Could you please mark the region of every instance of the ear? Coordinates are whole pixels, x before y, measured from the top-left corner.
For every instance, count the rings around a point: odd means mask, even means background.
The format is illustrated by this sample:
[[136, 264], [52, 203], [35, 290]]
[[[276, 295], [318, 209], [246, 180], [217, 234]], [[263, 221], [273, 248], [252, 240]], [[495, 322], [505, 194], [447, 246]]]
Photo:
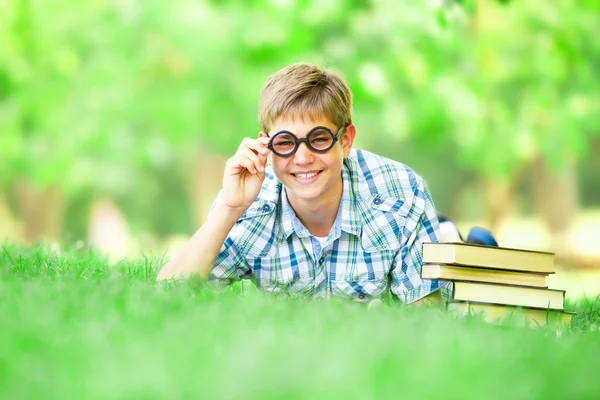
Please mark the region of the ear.
[[345, 158], [349, 156], [356, 134], [356, 130], [355, 125], [351, 124], [346, 127], [346, 128], [343, 133], [341, 139], [343, 150], [344, 156]]

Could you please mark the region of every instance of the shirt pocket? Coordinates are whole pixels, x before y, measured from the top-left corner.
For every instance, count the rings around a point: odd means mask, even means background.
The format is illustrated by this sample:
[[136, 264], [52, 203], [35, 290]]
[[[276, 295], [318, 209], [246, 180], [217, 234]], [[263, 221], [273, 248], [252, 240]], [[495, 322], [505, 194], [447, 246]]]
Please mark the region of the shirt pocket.
[[365, 207], [362, 211], [363, 224], [360, 235], [361, 243], [363, 250], [368, 253], [386, 251], [397, 251], [402, 247], [404, 232], [408, 214], [406, 210], [407, 204], [402, 200], [391, 197], [386, 197], [379, 195], [375, 195], [368, 200]]
[[276, 254], [275, 237], [273, 230], [275, 220], [274, 209], [276, 205], [268, 201], [256, 200], [240, 218], [232, 230], [230, 236], [234, 237], [234, 242], [238, 250], [243, 254], [257, 258], [274, 256]]
[[332, 294], [341, 297], [353, 300], [359, 302], [367, 302], [375, 298], [381, 298], [383, 294], [386, 290], [388, 285], [387, 279], [361, 279], [357, 280], [337, 280], [332, 283]]
[[357, 249], [352, 263], [349, 263], [344, 272], [344, 280], [349, 281], [386, 279], [393, 265], [395, 259], [402, 246], [402, 234], [406, 221], [406, 215], [402, 213], [403, 201], [393, 198], [387, 198], [377, 195], [372, 198], [363, 212], [363, 225], [359, 236], [353, 240], [358, 240], [359, 244], [352, 246]]
[[263, 257], [249, 258], [248, 261], [253, 273], [256, 286], [265, 291], [271, 293], [286, 293], [292, 296], [298, 295], [303, 296], [307, 296], [313, 294], [315, 290], [315, 282], [314, 278], [305, 274], [300, 274], [297, 266], [293, 266], [279, 256], [271, 257]]

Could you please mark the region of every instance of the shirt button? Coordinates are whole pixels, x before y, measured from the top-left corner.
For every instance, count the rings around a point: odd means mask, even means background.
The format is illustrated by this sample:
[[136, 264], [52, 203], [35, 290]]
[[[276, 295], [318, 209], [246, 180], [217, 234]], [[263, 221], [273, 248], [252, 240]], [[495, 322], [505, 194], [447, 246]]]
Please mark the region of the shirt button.
[[375, 205], [379, 205], [383, 203], [383, 200], [380, 198], [378, 197], [374, 199], [374, 203]]
[[358, 298], [360, 299], [364, 299], [366, 296], [363, 294], [359, 294]]
[[325, 259], [326, 258], [322, 257], [319, 259], [319, 263], [322, 263], [320, 264], [324, 263]]
[[266, 205], [263, 205], [263, 211], [267, 212], [271, 210], [270, 206], [268, 204], [264, 204]]

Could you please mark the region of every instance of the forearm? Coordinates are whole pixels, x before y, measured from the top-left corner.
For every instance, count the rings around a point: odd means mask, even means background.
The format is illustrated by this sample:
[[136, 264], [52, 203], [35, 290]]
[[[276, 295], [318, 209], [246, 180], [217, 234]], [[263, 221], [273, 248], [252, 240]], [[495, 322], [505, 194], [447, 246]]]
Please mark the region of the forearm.
[[173, 278], [188, 278], [189, 276], [197, 274], [202, 278], [206, 278], [212, 269], [215, 260], [227, 236], [243, 212], [240, 210], [234, 210], [217, 202], [212, 212], [208, 216], [205, 222], [178, 253], [162, 268], [157, 277], [157, 280], [161, 280]]

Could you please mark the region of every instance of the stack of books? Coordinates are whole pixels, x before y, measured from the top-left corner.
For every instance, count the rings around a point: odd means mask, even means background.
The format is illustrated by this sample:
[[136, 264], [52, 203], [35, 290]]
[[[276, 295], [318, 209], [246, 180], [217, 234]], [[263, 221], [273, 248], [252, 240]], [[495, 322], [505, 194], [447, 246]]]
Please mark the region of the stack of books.
[[564, 311], [565, 291], [547, 288], [547, 276], [554, 273], [554, 253], [486, 246], [463, 243], [423, 243], [423, 263], [421, 273], [422, 279], [440, 279], [454, 282], [451, 298], [447, 303], [447, 310], [457, 315], [481, 314], [486, 321], [493, 322], [513, 321], [520, 325], [534, 327], [569, 325], [574, 313]]

